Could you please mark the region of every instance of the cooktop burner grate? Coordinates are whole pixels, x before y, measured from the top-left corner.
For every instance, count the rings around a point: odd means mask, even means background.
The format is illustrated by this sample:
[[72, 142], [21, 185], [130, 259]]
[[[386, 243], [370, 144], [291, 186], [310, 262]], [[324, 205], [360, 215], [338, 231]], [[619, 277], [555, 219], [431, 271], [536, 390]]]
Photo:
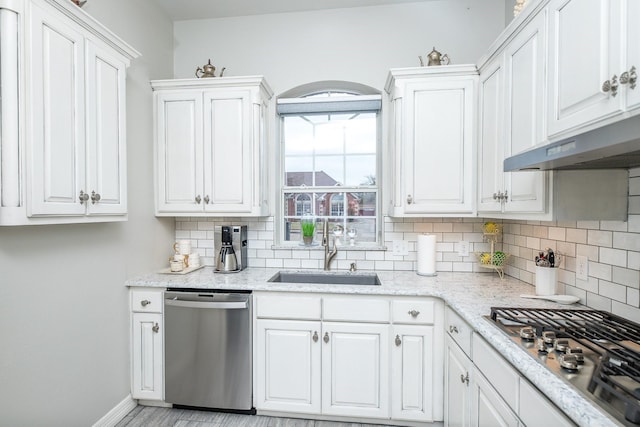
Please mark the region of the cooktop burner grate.
[[616, 315], [603, 311], [591, 310], [491, 307], [491, 317], [493, 321], [508, 327], [530, 326], [536, 329], [536, 336], [541, 336], [543, 331], [553, 331], [559, 337], [570, 338], [599, 355], [599, 360], [588, 383], [587, 391], [594, 393], [600, 387], [599, 393], [609, 400], [615, 397], [624, 403], [624, 416], [626, 420], [640, 424], [640, 351], [640, 325]]

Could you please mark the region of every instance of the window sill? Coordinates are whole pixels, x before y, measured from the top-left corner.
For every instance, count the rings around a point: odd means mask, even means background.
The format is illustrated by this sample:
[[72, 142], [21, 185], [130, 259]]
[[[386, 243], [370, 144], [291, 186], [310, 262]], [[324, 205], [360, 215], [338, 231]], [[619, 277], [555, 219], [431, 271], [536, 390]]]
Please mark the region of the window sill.
[[[277, 245], [272, 245], [271, 248], [273, 250], [308, 250], [317, 251], [324, 250], [322, 245], [318, 244], [311, 246], [307, 246], [296, 244], [284, 245], [286, 244], [281, 244]], [[340, 245], [337, 246], [338, 250], [343, 251], [387, 251], [388, 248], [385, 246], [374, 245], [370, 246], [360, 246]], [[331, 244], [330, 249], [333, 249], [333, 244]]]

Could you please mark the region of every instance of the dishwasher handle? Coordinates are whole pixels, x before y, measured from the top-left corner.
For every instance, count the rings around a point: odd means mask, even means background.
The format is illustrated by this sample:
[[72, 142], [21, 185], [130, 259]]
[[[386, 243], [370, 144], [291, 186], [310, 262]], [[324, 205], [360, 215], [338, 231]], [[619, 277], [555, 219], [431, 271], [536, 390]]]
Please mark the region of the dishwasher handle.
[[218, 309], [248, 309], [248, 300], [240, 301], [203, 301], [181, 300], [177, 297], [165, 299], [165, 305], [178, 307], [189, 308]]

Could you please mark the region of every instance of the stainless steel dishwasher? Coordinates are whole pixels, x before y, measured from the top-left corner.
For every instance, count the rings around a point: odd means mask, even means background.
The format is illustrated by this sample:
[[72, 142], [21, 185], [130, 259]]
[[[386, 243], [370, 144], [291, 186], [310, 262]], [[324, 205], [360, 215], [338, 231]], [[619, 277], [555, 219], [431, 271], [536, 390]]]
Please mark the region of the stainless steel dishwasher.
[[208, 291], [187, 292], [170, 289], [165, 294], [164, 304], [165, 330], [165, 401], [174, 405], [214, 409], [246, 413], [255, 413], [252, 402], [252, 303], [250, 293], [223, 293]]

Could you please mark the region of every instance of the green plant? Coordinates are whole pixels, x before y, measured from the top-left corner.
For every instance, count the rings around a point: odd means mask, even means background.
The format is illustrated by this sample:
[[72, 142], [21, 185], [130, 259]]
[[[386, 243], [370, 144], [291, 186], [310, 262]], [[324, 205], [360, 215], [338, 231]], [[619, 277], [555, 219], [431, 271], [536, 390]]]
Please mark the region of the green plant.
[[302, 230], [303, 236], [312, 236], [314, 235], [315, 227], [315, 223], [313, 222], [307, 222], [303, 221], [301, 225], [302, 226]]

